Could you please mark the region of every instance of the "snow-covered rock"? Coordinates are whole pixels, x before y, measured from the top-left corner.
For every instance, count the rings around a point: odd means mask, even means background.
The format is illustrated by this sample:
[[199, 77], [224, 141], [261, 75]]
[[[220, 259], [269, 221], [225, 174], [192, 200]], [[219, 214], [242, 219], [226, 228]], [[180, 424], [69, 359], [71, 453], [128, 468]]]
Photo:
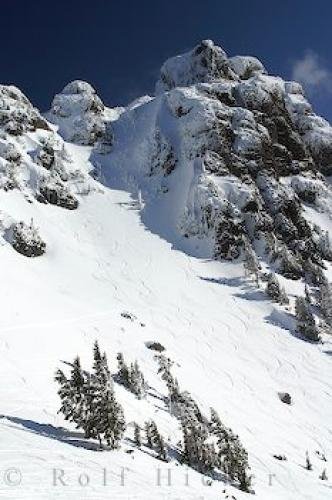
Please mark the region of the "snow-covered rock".
[[261, 73], [267, 73], [263, 65], [257, 58], [250, 56], [235, 56], [230, 58], [229, 58], [228, 62], [232, 70], [242, 79], [247, 79], [255, 75]]
[[95, 143], [104, 136], [106, 132], [103, 117], [104, 107], [103, 103], [96, 93], [92, 86], [86, 82], [77, 80], [67, 84], [62, 91], [54, 97], [50, 111], [46, 115], [49, 121], [57, 125], [59, 132], [64, 139], [78, 144], [91, 145]]
[[204, 40], [192, 50], [184, 54], [168, 59], [161, 68], [160, 73], [160, 78], [157, 83], [156, 88], [158, 94], [178, 86], [187, 86], [201, 82], [209, 82], [224, 79], [236, 79], [237, 77], [230, 67], [228, 61], [227, 56], [224, 50], [216, 45], [210, 40]]

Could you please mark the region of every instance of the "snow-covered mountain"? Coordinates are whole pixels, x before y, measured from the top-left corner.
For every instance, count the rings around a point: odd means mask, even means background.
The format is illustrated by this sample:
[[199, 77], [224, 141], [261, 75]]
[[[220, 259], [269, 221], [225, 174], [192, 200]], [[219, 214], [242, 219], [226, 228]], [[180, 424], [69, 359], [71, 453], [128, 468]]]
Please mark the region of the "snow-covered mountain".
[[[238, 478], [231, 481], [223, 466], [203, 475], [195, 466], [184, 465], [183, 422], [169, 399], [170, 380], [157, 370], [169, 358], [181, 391], [174, 402], [200, 414], [199, 429], [204, 428], [204, 453], [219, 448], [209, 422], [210, 406], [216, 410], [225, 426], [237, 434], [247, 452], [253, 490], [258, 499], [327, 499], [331, 497], [332, 341], [331, 241], [329, 236], [332, 218], [332, 127], [313, 112], [299, 84], [268, 75], [262, 63], [252, 56], [229, 56], [210, 41], [203, 41], [190, 52], [167, 60], [162, 67], [154, 96], [143, 96], [124, 108], [107, 108], [88, 82], [72, 81], [56, 96], [44, 117], [15, 86], [0, 86], [0, 232], [2, 309], [0, 314], [1, 432], [0, 492], [4, 499], [67, 499], [142, 498], [197, 499], [248, 498], [249, 493], [240, 490]], [[79, 355], [84, 369], [92, 367], [92, 349], [95, 339], [107, 354], [117, 399], [122, 405], [127, 425], [120, 450], [100, 451], [96, 440], [88, 439], [61, 415], [54, 372]], [[147, 384], [144, 397], [139, 398], [118, 381], [116, 357], [120, 351], [129, 365], [137, 359]], [[134, 444], [134, 423], [142, 427], [152, 418], [166, 442], [167, 461], [160, 460], [144, 439], [141, 448]]]

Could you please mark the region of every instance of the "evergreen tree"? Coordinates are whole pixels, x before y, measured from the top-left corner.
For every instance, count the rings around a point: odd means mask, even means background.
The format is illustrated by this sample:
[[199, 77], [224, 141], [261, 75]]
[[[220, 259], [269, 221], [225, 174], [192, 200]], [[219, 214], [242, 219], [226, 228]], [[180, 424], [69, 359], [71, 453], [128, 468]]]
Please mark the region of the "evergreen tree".
[[125, 421], [122, 406], [117, 402], [105, 352], [102, 356], [97, 342], [95, 342], [93, 352], [94, 359], [93, 368], [93, 374], [91, 378], [93, 401], [92, 403], [93, 409], [91, 421], [91, 433], [101, 442], [103, 437], [107, 444], [113, 449], [117, 448], [125, 430]]
[[101, 354], [98, 343], [96, 340], [93, 349], [93, 355], [94, 361], [93, 365], [94, 377], [95, 381], [101, 386], [105, 386], [110, 383], [110, 378], [111, 378], [107, 360], [106, 353]]
[[328, 480], [328, 476], [327, 475], [326, 469], [324, 469], [319, 477], [319, 479], [324, 480]]
[[171, 370], [173, 363], [170, 359], [163, 355], [156, 356], [159, 365], [158, 374], [161, 374], [161, 378], [165, 381], [168, 391], [169, 395], [168, 396], [168, 402], [172, 415], [176, 409], [175, 406], [179, 400], [180, 396], [180, 392], [178, 382], [176, 378], [172, 375]]
[[244, 248], [244, 267], [245, 271], [248, 276], [253, 275], [256, 284], [258, 287], [259, 280], [259, 276], [260, 266], [256, 255], [249, 241], [245, 241]]
[[152, 444], [152, 446], [155, 450], [159, 459], [166, 460], [167, 458], [167, 452], [165, 443], [163, 438], [160, 434], [156, 425], [154, 421], [150, 421], [150, 432]]
[[146, 386], [143, 374], [139, 368], [137, 361], [135, 361], [135, 363], [131, 365], [129, 373], [129, 389], [140, 399], [144, 397], [146, 393]]
[[100, 416], [98, 430], [100, 434], [102, 434], [108, 446], [112, 449], [117, 449], [125, 431], [126, 427], [122, 406], [117, 402], [112, 383], [102, 394], [98, 406], [99, 414]]
[[319, 285], [319, 305], [324, 318], [326, 322], [329, 326], [332, 326], [332, 288], [330, 283], [326, 279]]
[[296, 300], [295, 311], [296, 309], [297, 330], [308, 340], [318, 342], [320, 339], [317, 326], [313, 315], [310, 309], [310, 306], [304, 297], [297, 297]]
[[266, 292], [272, 300], [281, 304], [288, 304], [289, 302], [287, 295], [284, 288], [280, 286], [280, 284], [275, 274], [273, 273], [268, 274], [268, 279], [266, 288]]
[[151, 424], [148, 420], [146, 423], [145, 421], [145, 432], [147, 444], [148, 447], [151, 448], [153, 447], [152, 433], [151, 430]]
[[306, 466], [305, 468], [309, 471], [313, 470], [312, 469], [312, 463], [311, 463], [308, 451], [306, 451]]
[[217, 455], [215, 451], [213, 443], [208, 442], [209, 434], [207, 426], [203, 423], [198, 421], [193, 415], [183, 414], [182, 418], [183, 446], [183, 461], [200, 472], [206, 474], [211, 473], [218, 463], [217, 460]]
[[96, 341], [93, 352], [94, 358], [92, 374], [82, 370], [79, 357], [75, 359], [72, 365], [71, 374], [68, 380], [61, 370], [57, 371], [55, 379], [60, 385], [59, 394], [61, 401], [61, 406], [59, 411], [63, 413], [66, 419], [76, 424], [76, 427], [84, 430], [86, 438], [91, 438], [98, 439], [101, 447], [103, 438], [112, 449], [117, 448], [125, 430], [125, 422], [122, 408], [116, 400], [110, 373], [107, 362], [106, 354], [101, 355], [98, 344]]
[[134, 425], [134, 440], [137, 447], [139, 448], [142, 446], [141, 433], [141, 429], [139, 425], [135, 422]]
[[327, 260], [330, 261], [332, 260], [332, 251], [330, 239], [328, 231], [324, 231], [320, 230], [320, 234], [318, 244], [319, 249], [322, 257]]
[[321, 266], [320, 267], [317, 263], [313, 263], [311, 259], [307, 259], [304, 263], [304, 268], [306, 275], [306, 279], [312, 283], [313, 285], [318, 286], [325, 281], [325, 278], [324, 273]]
[[305, 283], [305, 298], [309, 305], [310, 304], [311, 306], [311, 300], [310, 291], [307, 283]]
[[54, 379], [60, 384], [60, 388], [58, 392], [61, 400], [61, 406], [59, 412], [63, 413], [65, 419], [76, 424], [77, 427], [81, 427], [82, 412], [82, 408], [84, 404], [85, 378], [80, 362], [80, 358], [76, 357], [72, 365], [70, 378], [68, 380], [61, 370], [58, 370]]
[[224, 426], [215, 410], [211, 409], [210, 432], [217, 436], [218, 440], [218, 468], [221, 468], [226, 475], [232, 480], [238, 482], [240, 489], [244, 491], [250, 491], [251, 485], [251, 477], [249, 473], [248, 455], [237, 435], [234, 434], [231, 429]]
[[117, 357], [118, 365], [118, 376], [120, 383], [121, 383], [127, 387], [129, 386], [129, 370], [125, 362], [124, 363], [124, 358], [122, 353], [118, 353]]
[[280, 250], [280, 261], [279, 272], [284, 276], [289, 279], [297, 280], [302, 277], [303, 273], [301, 264], [293, 253], [288, 250], [286, 246], [282, 246]]
[[239, 486], [242, 491], [249, 491], [251, 486], [251, 478], [248, 474], [249, 467], [248, 462], [248, 455], [241, 443], [237, 435], [232, 432], [231, 429], [227, 429], [227, 432], [223, 440], [219, 442], [220, 450], [223, 457], [222, 467], [224, 471], [230, 479], [238, 482]]

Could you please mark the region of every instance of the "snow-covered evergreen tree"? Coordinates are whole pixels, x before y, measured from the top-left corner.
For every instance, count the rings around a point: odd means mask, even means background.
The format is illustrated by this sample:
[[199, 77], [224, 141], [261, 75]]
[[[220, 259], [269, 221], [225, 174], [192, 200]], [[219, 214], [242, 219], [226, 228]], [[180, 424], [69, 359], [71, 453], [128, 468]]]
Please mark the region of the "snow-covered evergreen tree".
[[158, 372], [161, 376], [162, 380], [164, 380], [166, 384], [169, 393], [168, 398], [168, 403], [172, 414], [174, 409], [174, 404], [176, 404], [180, 396], [180, 392], [178, 382], [176, 378], [172, 375], [171, 370], [173, 363], [170, 359], [163, 355], [156, 356], [159, 365]]
[[112, 449], [117, 449], [123, 436], [126, 426], [123, 409], [121, 405], [117, 402], [114, 391], [113, 384], [110, 384], [107, 388], [101, 395], [97, 405], [99, 412], [99, 430], [107, 444]]
[[138, 364], [136, 360], [130, 367], [129, 376], [129, 389], [139, 398], [137, 399], [141, 399], [145, 396], [146, 392], [146, 385], [143, 374], [140, 369]]
[[117, 356], [118, 366], [118, 378], [120, 382], [121, 383], [127, 387], [128, 387], [129, 383], [129, 370], [124, 360], [123, 354], [118, 352]]
[[280, 258], [279, 272], [284, 276], [289, 279], [298, 280], [303, 274], [303, 270], [301, 265], [298, 261], [296, 257], [286, 246], [282, 246], [280, 251], [280, 255], [279, 260]]
[[82, 410], [84, 399], [85, 383], [85, 379], [83, 371], [81, 367], [80, 358], [76, 357], [72, 364], [71, 373], [69, 379], [65, 376], [62, 370], [57, 370], [55, 378], [56, 382], [61, 385], [58, 391], [61, 401], [59, 412], [63, 413], [65, 419], [76, 424], [77, 428], [82, 426]]
[[159, 432], [156, 424], [154, 421], [150, 421], [150, 435], [153, 449], [157, 452], [157, 457], [163, 460], [167, 460], [167, 449], [163, 438]]
[[304, 297], [297, 297], [296, 300], [295, 311], [296, 309], [297, 330], [308, 340], [316, 342], [320, 340], [318, 329], [316, 325], [315, 319], [310, 309], [310, 305]]
[[325, 280], [319, 285], [319, 305], [325, 321], [330, 326], [332, 326], [332, 288], [331, 283]]
[[183, 461], [200, 472], [206, 474], [210, 474], [217, 465], [218, 465], [217, 456], [213, 443], [209, 441], [209, 434], [208, 427], [203, 423], [198, 421], [194, 416], [187, 413], [183, 413], [181, 423], [183, 435]]
[[258, 261], [257, 257], [249, 241], [245, 241], [244, 248], [244, 260], [243, 262], [245, 271], [248, 276], [253, 276], [255, 282], [258, 287], [259, 280], [259, 277], [260, 265]]
[[142, 399], [145, 395], [147, 386], [145, 382], [143, 374], [141, 371], [137, 362], [131, 363], [130, 367], [125, 363], [124, 358], [122, 353], [118, 353], [117, 357], [118, 363], [118, 381], [126, 387], [138, 397], [138, 399]]
[[305, 468], [309, 471], [313, 470], [312, 469], [312, 465], [309, 455], [308, 451], [306, 451], [306, 464]]
[[322, 231], [321, 229], [318, 242], [318, 246], [320, 251], [323, 258], [330, 261], [332, 260], [332, 252], [331, 243], [328, 231]]
[[148, 447], [151, 448], [153, 447], [152, 433], [151, 428], [151, 423], [150, 421], [146, 421], [144, 427], [147, 444]]
[[97, 341], [93, 350], [94, 360], [92, 373], [82, 370], [79, 357], [76, 358], [72, 364], [71, 375], [68, 380], [61, 370], [57, 371], [55, 379], [60, 385], [59, 394], [61, 401], [61, 406], [59, 411], [63, 413], [66, 419], [76, 424], [76, 427], [84, 430], [86, 438], [91, 438], [98, 439], [101, 446], [103, 440], [113, 449], [117, 448], [125, 430], [125, 421], [122, 407], [116, 400], [114, 392], [113, 384], [107, 362], [106, 354], [101, 355]]
[[141, 429], [139, 425], [135, 422], [134, 425], [134, 440], [137, 447], [139, 448], [142, 446]]
[[94, 358], [93, 369], [93, 373], [91, 378], [94, 402], [94, 424], [93, 429], [94, 437], [98, 438], [100, 442], [103, 438], [112, 449], [118, 448], [125, 429], [125, 423], [123, 410], [121, 406], [117, 401], [115, 396], [113, 384], [105, 353], [101, 354], [97, 340], [94, 345], [93, 354]]
[[215, 410], [211, 408], [210, 432], [216, 436], [218, 440], [218, 459], [217, 463], [219, 468], [232, 480], [237, 482], [241, 490], [246, 491], [250, 491], [251, 485], [251, 477], [249, 473], [248, 455], [245, 449], [241, 443], [238, 436], [234, 434], [232, 430], [226, 427], [221, 421], [219, 416]]
[[272, 300], [281, 304], [288, 304], [289, 302], [287, 295], [284, 288], [282, 287], [281, 286], [275, 274], [273, 273], [268, 274], [268, 279], [266, 288], [266, 292]]
[[318, 286], [324, 282], [326, 278], [325, 279], [324, 273], [322, 267], [316, 263], [312, 262], [312, 260], [311, 259], [307, 259], [304, 263], [303, 267], [305, 271], [306, 279], [313, 284], [313, 285]]
[[105, 386], [110, 383], [110, 377], [111, 379], [110, 371], [108, 365], [106, 353], [101, 354], [99, 346], [96, 340], [93, 349], [93, 357], [94, 361], [93, 366], [93, 377], [95, 381], [100, 387]]

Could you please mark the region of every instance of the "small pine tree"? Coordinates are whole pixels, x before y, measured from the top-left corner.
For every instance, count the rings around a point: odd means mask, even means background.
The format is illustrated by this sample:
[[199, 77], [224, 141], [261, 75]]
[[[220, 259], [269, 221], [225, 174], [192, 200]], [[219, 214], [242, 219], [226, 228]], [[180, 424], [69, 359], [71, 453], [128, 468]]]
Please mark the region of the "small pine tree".
[[225, 473], [233, 480], [237, 481], [241, 490], [246, 492], [250, 491], [251, 485], [251, 477], [248, 473], [249, 468], [248, 461], [248, 455], [237, 436], [228, 428], [227, 432], [223, 439], [219, 443], [219, 444], [223, 458], [222, 466]]
[[332, 326], [332, 287], [330, 283], [325, 279], [319, 286], [319, 305], [325, 321], [330, 326]]
[[163, 438], [159, 432], [157, 427], [154, 421], [150, 421], [150, 428], [152, 443], [153, 447], [157, 453], [158, 458], [163, 459], [161, 460], [166, 460], [167, 456], [166, 446]]
[[307, 283], [305, 283], [305, 298], [309, 305], [310, 304], [311, 306], [311, 299], [310, 290]]
[[174, 405], [177, 403], [180, 397], [180, 392], [178, 382], [176, 378], [172, 375], [171, 370], [173, 363], [170, 359], [163, 355], [156, 356], [159, 365], [158, 374], [161, 374], [161, 378], [165, 381], [167, 386], [169, 395], [168, 396], [168, 402], [171, 412], [175, 409]]
[[313, 285], [318, 286], [325, 281], [324, 271], [323, 273], [322, 267], [315, 263], [310, 259], [307, 259], [304, 263], [304, 267], [306, 275], [306, 279], [312, 283]]
[[327, 475], [326, 469], [324, 469], [319, 477], [319, 479], [324, 480], [328, 480], [328, 476]]
[[306, 451], [306, 464], [305, 468], [309, 471], [313, 470], [312, 469], [312, 463], [311, 463], [308, 451]]
[[134, 440], [137, 447], [140, 448], [142, 445], [141, 433], [141, 429], [139, 425], [135, 422], [134, 425]]
[[94, 361], [93, 365], [94, 375], [95, 382], [101, 386], [105, 386], [110, 383], [110, 377], [111, 379], [110, 371], [108, 367], [107, 357], [105, 351], [102, 356], [100, 351], [99, 346], [96, 340], [93, 349], [93, 355]]
[[223, 431], [224, 427], [218, 414], [213, 408], [210, 408], [210, 411], [211, 415], [210, 420], [209, 429], [211, 433], [217, 435], [221, 432]]
[[147, 421], [146, 423], [145, 421], [145, 432], [147, 444], [148, 447], [151, 448], [153, 447], [152, 433], [151, 430], [151, 423]]
[[120, 383], [121, 383], [127, 387], [129, 386], [129, 370], [125, 362], [124, 363], [124, 358], [122, 353], [118, 353], [117, 357], [118, 365], [118, 376]]
[[218, 439], [218, 468], [222, 469], [225, 474], [233, 481], [237, 481], [241, 490], [248, 492], [251, 488], [251, 477], [249, 474], [248, 454], [241, 443], [238, 436], [233, 433], [232, 430], [224, 426], [215, 410], [211, 409], [210, 430]]
[[248, 276], [253, 275], [256, 284], [258, 287], [259, 281], [259, 276], [260, 266], [256, 255], [249, 241], [245, 241], [244, 250], [244, 267], [245, 271]]
[[285, 277], [289, 279], [297, 280], [303, 276], [303, 271], [302, 267], [300, 263], [294, 254], [288, 250], [286, 246], [283, 246], [280, 250], [280, 261], [279, 272]]
[[104, 393], [99, 404], [100, 412], [100, 420], [101, 424], [100, 428], [104, 435], [104, 438], [108, 446], [112, 449], [118, 449], [126, 427], [123, 409], [116, 399], [112, 384]]
[[296, 300], [295, 311], [296, 309], [297, 330], [308, 340], [315, 342], [318, 342], [320, 339], [317, 326], [313, 315], [310, 309], [310, 306], [304, 297], [297, 297]]
[[266, 292], [272, 300], [281, 304], [288, 304], [289, 302], [287, 295], [284, 288], [280, 286], [280, 284], [275, 274], [271, 273], [268, 275], [268, 279], [266, 288]]
[[330, 239], [328, 231], [321, 231], [318, 243], [318, 246], [321, 254], [323, 258], [331, 262], [332, 258], [332, 251]]
[[129, 389], [139, 398], [137, 399], [141, 399], [145, 396], [146, 392], [146, 385], [143, 374], [139, 368], [137, 361], [134, 362], [136, 363], [130, 365], [129, 376]]
[[76, 424], [77, 428], [82, 426], [82, 409], [84, 405], [85, 377], [81, 367], [80, 358], [77, 356], [72, 364], [70, 379], [67, 379], [63, 372], [59, 369], [56, 373], [55, 380], [60, 384], [60, 388], [58, 392], [61, 400], [61, 406], [59, 412], [63, 413], [65, 419]]
[[93, 374], [91, 378], [94, 416], [93, 417], [92, 428], [93, 435], [99, 439], [100, 445], [102, 436], [107, 444], [112, 450], [118, 448], [125, 429], [125, 421], [122, 406], [117, 402], [105, 352], [102, 356], [97, 340], [94, 345], [93, 352], [94, 361], [93, 366]]

